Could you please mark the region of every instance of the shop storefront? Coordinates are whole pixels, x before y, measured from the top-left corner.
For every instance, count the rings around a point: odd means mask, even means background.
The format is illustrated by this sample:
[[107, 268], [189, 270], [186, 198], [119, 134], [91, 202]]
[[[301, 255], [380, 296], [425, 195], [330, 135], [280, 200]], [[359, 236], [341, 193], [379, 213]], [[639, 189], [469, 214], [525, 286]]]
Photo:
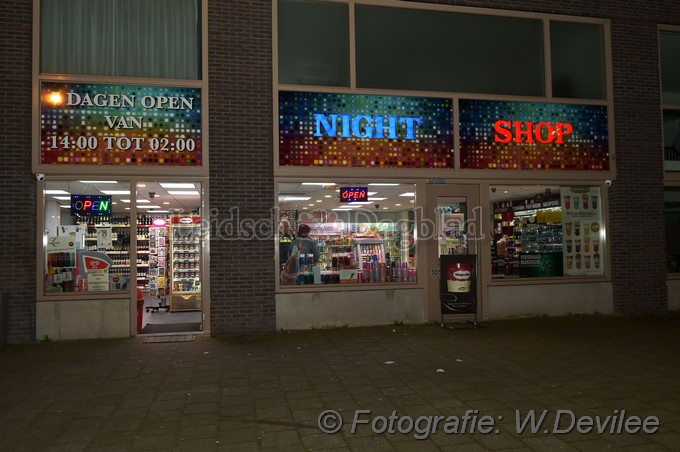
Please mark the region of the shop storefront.
[[[591, 75], [602, 89], [586, 93], [576, 82], [567, 93], [557, 82], [547, 89], [541, 77], [526, 76], [519, 82], [480, 80], [478, 87], [489, 95], [481, 97], [451, 92], [426, 74], [415, 80], [399, 74], [389, 78], [391, 49], [385, 50], [382, 69], [369, 60], [365, 44], [382, 32], [390, 36], [407, 14], [432, 16], [437, 14], [410, 9], [357, 5], [355, 11], [355, 70], [343, 79], [341, 62], [323, 83], [337, 88], [332, 93], [319, 87], [300, 89], [309, 74], [296, 73], [285, 61], [279, 61], [279, 74], [276, 165], [279, 227], [277, 265], [277, 327], [283, 329], [464, 319], [475, 314], [482, 319], [548, 314], [613, 312], [607, 233], [607, 188], [616, 175], [612, 164], [613, 144], [608, 135], [613, 119], [607, 96], [607, 22], [535, 16], [523, 22], [512, 16], [440, 14], [441, 21], [478, 20], [481, 27], [492, 24], [523, 29], [522, 42], [529, 60], [540, 47], [542, 23], [550, 25], [554, 59], [561, 55], [558, 44], [568, 30], [584, 28], [600, 60]], [[442, 274], [441, 255], [465, 257], [474, 264], [475, 311], [457, 312], [442, 302]], [[309, 51], [313, 44], [294, 41], [292, 10], [304, 17], [300, 3], [281, 1], [279, 6], [279, 55], [288, 55], [296, 44]], [[343, 7], [329, 3], [320, 16], [330, 31], [336, 18], [344, 18]], [[465, 86], [464, 76], [452, 74], [453, 86]], [[340, 37], [328, 44], [341, 52], [345, 48]], [[366, 67], [386, 75], [382, 84]], [[389, 18], [392, 22], [384, 26], [379, 18]], [[420, 96], [423, 89], [435, 95]], [[452, 282], [452, 287], [472, 288]], [[504, 75], [512, 78], [513, 67]]]
[[[206, 104], [200, 49], [205, 7], [200, 1], [179, 1], [163, 14], [166, 20], [181, 18], [184, 30], [175, 29], [171, 42], [160, 42], [156, 32], [170, 25], [156, 24], [147, 48], [129, 47], [130, 54], [122, 55], [114, 50], [126, 38], [116, 33], [111, 48], [100, 48], [68, 26], [74, 18], [63, 3], [48, 0], [40, 2], [43, 21], [38, 38], [41, 59], [34, 83], [35, 96], [33, 169], [38, 183], [38, 218], [35, 338], [41, 340], [125, 337], [135, 334], [209, 330], [209, 243], [206, 226], [208, 158], [204, 119]], [[113, 29], [126, 29], [125, 16], [135, 11], [114, 7], [107, 14]], [[104, 17], [102, 5], [89, 5], [94, 22]], [[79, 51], [71, 53], [68, 46], [54, 46], [54, 41], [71, 42]], [[153, 56], [187, 56], [186, 60], [171, 62]], [[141, 2], [136, 14], [152, 13]], [[99, 32], [95, 26], [88, 37], [95, 40]], [[184, 48], [173, 47], [177, 39], [183, 40]], [[102, 51], [98, 58], [92, 58], [92, 51]]]

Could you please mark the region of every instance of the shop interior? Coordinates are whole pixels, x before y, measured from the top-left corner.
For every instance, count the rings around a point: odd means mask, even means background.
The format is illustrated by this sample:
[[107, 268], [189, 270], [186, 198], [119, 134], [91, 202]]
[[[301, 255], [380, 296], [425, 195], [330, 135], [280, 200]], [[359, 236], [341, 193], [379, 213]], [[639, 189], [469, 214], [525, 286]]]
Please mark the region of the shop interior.
[[[45, 181], [45, 293], [128, 291], [136, 285], [138, 301], [138, 334], [199, 331], [202, 327], [202, 279], [201, 182], [168, 182], [158, 181], [137, 183], [135, 195], [128, 182], [111, 180], [83, 180], [79, 181]], [[130, 209], [134, 201], [137, 211], [136, 223], [130, 220]], [[136, 248], [132, 250], [132, 229], [136, 227]], [[134, 273], [137, 281], [131, 281]]]
[[394, 183], [358, 183], [354, 181], [331, 181], [325, 182], [279, 182], [279, 268], [281, 286], [339, 284], [416, 283], [415, 228], [413, 210], [415, 199], [415, 185]]
[[[493, 217], [492, 229], [493, 235], [491, 246], [492, 279], [504, 279], [537, 276], [562, 276], [563, 272], [562, 266], [563, 240], [562, 212], [559, 186], [493, 186], [490, 193]], [[544, 258], [550, 257], [549, 265], [544, 265], [544, 274], [537, 274], [532, 267], [522, 268], [521, 259], [530, 255], [540, 255]]]

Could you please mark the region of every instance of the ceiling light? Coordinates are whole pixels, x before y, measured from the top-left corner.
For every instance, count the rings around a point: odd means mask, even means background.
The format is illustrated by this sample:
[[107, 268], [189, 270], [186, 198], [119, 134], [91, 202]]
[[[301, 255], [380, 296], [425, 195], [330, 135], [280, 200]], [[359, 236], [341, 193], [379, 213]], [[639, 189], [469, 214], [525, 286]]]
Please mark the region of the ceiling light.
[[101, 190], [101, 192], [107, 195], [129, 195], [131, 191], [127, 190]]
[[300, 184], [302, 185], [315, 186], [323, 186], [332, 185], [330, 186], [336, 185], [335, 183], [331, 183], [323, 182], [325, 183], [309, 182], [304, 182]]
[[166, 189], [195, 189], [195, 187], [194, 183], [160, 183], [160, 186]]
[[334, 196], [330, 195], [326, 195], [323, 197], [327, 198], [331, 198]]
[[117, 205], [117, 202], [113, 201], [115, 202], [112, 202], [112, 205]]
[[303, 207], [303, 210], [308, 210], [308, 207]]
[[72, 206], [68, 205], [60, 205], [61, 208], [69, 208]]
[[50, 190], [45, 190], [45, 194], [50, 195], [70, 195], [70, 193], [63, 190], [57, 189], [54, 189]]
[[60, 200], [69, 200], [71, 199], [70, 196], [54, 196], [53, 199]]
[[310, 204], [307, 205], [311, 207], [315, 206], [315, 204], [314, 203], [310, 203]]
[[194, 190], [188, 190], [170, 191], [170, 190], [166, 192], [171, 195], [186, 195], [199, 196], [199, 192]]
[[147, 211], [147, 213], [154, 213], [152, 214], [159, 213], [168, 213], [171, 211], [167, 210], [153, 210], [151, 211]]
[[145, 188], [146, 186], [146, 184], [137, 184], [137, 187], [141, 188]]
[[377, 192], [367, 192], [367, 195], [370, 196], [377, 194]]
[[164, 205], [168, 205], [171, 203], [169, 202], [163, 202]]
[[404, 197], [414, 197], [415, 195], [415, 193], [413, 192], [407, 192], [399, 195], [399, 196]]
[[130, 208], [128, 207], [126, 207], [125, 210], [130, 210]]
[[320, 203], [324, 201], [321, 200], [320, 199], [316, 200], [316, 203]]
[[389, 198], [382, 197], [378, 197], [376, 198], [372, 198], [368, 199], [371, 201], [382, 201], [387, 199]]
[[383, 210], [388, 210], [388, 207], [383, 207]]
[[372, 186], [398, 186], [401, 184], [395, 183], [370, 183], [367, 185]]
[[152, 205], [137, 205], [136, 207], [139, 209], [156, 209], [160, 208], [160, 206]]
[[150, 203], [151, 201], [143, 199], [137, 199], [136, 202], [139, 203]]
[[398, 203], [394, 205], [397, 207], [400, 207], [401, 205], [402, 204]]
[[78, 182], [88, 184], [114, 184], [118, 183], [117, 181], [107, 180], [81, 180]]
[[311, 199], [311, 197], [299, 196], [291, 196], [285, 195], [283, 196], [279, 196], [279, 198], [278, 198], [280, 202], [289, 201], [307, 201]]

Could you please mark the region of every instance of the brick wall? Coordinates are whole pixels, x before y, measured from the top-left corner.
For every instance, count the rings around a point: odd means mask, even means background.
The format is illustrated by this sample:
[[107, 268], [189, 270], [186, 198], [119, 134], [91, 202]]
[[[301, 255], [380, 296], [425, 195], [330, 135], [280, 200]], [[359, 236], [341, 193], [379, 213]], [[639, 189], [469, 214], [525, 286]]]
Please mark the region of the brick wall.
[[30, 342], [35, 336], [36, 206], [36, 182], [31, 172], [32, 38], [32, 0], [5, 0], [0, 3], [0, 83], [3, 93], [3, 113], [0, 117], [0, 128], [2, 135], [0, 142], [0, 191], [3, 205], [0, 211], [0, 236], [3, 240], [2, 257], [0, 261], [0, 271], [4, 284], [0, 292], [9, 293], [8, 343]]
[[[271, 232], [271, 210], [275, 205], [273, 177], [272, 94], [272, 35], [271, 24], [272, 4], [270, 0], [209, 1], [209, 59], [210, 109], [209, 113], [211, 238], [211, 330], [213, 335], [269, 331], [275, 330], [274, 275], [274, 243]], [[257, 232], [249, 225], [253, 223], [258, 225]]]

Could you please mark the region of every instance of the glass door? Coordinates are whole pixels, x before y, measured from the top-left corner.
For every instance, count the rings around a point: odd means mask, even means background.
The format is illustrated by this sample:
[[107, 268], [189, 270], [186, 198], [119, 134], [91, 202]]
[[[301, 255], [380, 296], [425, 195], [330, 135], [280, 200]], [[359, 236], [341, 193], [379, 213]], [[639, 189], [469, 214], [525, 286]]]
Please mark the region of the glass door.
[[[480, 228], [482, 218], [477, 186], [451, 185], [427, 185], [427, 218], [432, 226], [432, 236], [427, 241], [427, 256], [429, 270], [426, 275], [427, 279], [428, 306], [427, 313], [428, 320], [439, 320], [444, 316], [451, 315], [446, 310], [442, 311], [440, 296], [440, 278], [445, 276], [440, 275], [440, 261], [442, 255], [459, 256], [476, 261], [476, 271], [472, 273], [479, 275], [479, 261], [473, 258], [478, 254], [483, 237]], [[475, 294], [481, 294], [480, 287], [476, 287]], [[476, 300], [477, 307], [481, 306], [481, 300]], [[479, 286], [479, 276], [474, 281]]]

